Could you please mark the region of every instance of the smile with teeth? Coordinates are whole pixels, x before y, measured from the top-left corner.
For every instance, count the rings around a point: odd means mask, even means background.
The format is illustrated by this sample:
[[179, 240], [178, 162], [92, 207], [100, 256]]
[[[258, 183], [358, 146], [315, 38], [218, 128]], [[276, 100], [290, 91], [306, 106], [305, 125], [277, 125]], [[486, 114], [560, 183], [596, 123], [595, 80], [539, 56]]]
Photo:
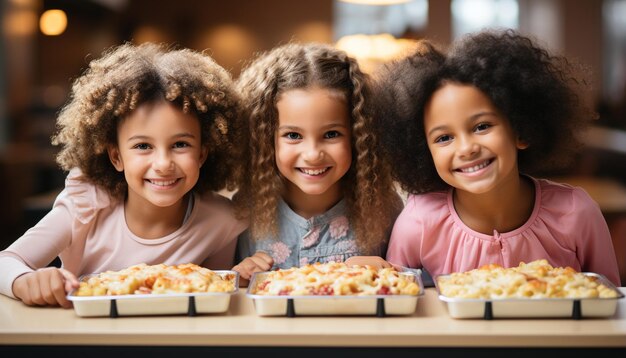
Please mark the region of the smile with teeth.
[[472, 173], [482, 169], [488, 166], [493, 161], [490, 159], [481, 163], [470, 167], [463, 168], [459, 168], [455, 171], [458, 171], [464, 173]]
[[164, 180], [160, 180], [148, 179], [147, 181], [154, 185], [159, 186], [168, 186], [174, 184], [177, 180], [178, 179]]
[[330, 167], [325, 167], [327, 168], [315, 169], [311, 169], [299, 168], [300, 171], [308, 175], [315, 176], [317, 176], [322, 174], [326, 172]]

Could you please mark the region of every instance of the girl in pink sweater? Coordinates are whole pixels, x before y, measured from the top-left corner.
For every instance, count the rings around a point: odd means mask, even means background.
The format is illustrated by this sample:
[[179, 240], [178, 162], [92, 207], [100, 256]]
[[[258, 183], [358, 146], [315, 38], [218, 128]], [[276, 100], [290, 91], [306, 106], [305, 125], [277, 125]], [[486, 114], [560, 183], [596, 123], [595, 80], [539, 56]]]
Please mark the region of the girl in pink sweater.
[[395, 178], [410, 195], [405, 208], [395, 223], [386, 258], [392, 264], [425, 269], [433, 276], [478, 268], [483, 265], [494, 263], [507, 267], [516, 266], [520, 263], [545, 258], [554, 266], [569, 266], [577, 270], [603, 274], [616, 285], [620, 284], [618, 268], [608, 227], [598, 206], [583, 189], [529, 176], [567, 164], [578, 144], [577, 137], [594, 116], [578, 93], [584, 83], [576, 79], [574, 68], [565, 58], [553, 55], [530, 40], [510, 30], [501, 32], [487, 31], [469, 35], [455, 43], [448, 52], [441, 52], [428, 42], [409, 57], [389, 65], [379, 76], [379, 84], [388, 105], [382, 118], [382, 139], [392, 165]]
[[[73, 85], [71, 99], [60, 114], [53, 143], [62, 147], [57, 159], [61, 167], [69, 172], [64, 189], [57, 198], [51, 211], [36, 225], [0, 254], [0, 292], [30, 305], [59, 305], [70, 308], [66, 293], [78, 286], [77, 276], [108, 270], [118, 270], [138, 263], [157, 264], [195, 263], [214, 269], [232, 268], [237, 236], [248, 226], [235, 217], [229, 200], [213, 192], [229, 186], [234, 176], [236, 152], [233, 144], [239, 141], [235, 120], [239, 113], [239, 101], [228, 73], [207, 56], [186, 49], [176, 50], [149, 44], [137, 46], [125, 44], [110, 51], [90, 64], [89, 68]], [[62, 268], [46, 267], [57, 255], [62, 260]]]

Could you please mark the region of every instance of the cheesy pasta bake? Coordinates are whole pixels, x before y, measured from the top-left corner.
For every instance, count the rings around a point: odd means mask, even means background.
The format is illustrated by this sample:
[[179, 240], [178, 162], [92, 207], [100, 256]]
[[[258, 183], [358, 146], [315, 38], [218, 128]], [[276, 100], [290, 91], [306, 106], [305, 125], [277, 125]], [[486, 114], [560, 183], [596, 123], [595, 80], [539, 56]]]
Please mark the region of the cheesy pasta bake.
[[490, 264], [470, 271], [438, 276], [437, 281], [438, 289], [441, 295], [453, 298], [488, 299], [509, 298], [617, 298], [619, 293], [599, 281], [597, 276], [587, 275], [576, 271], [570, 267], [552, 267], [547, 260], [543, 259], [527, 263], [521, 262], [518, 267], [506, 268], [496, 264]]
[[377, 269], [371, 266], [349, 266], [343, 263], [330, 262], [310, 264], [300, 267], [260, 273], [254, 281], [255, 286], [250, 289], [250, 294], [263, 295], [294, 295], [412, 295], [417, 295], [420, 291], [420, 286], [414, 281], [414, 276], [402, 274], [392, 268]]
[[131, 295], [136, 294], [159, 294], [182, 293], [223, 292], [231, 292], [235, 290], [235, 274], [228, 274], [223, 276], [209, 269], [190, 263], [170, 266], [165, 264], [147, 265], [142, 263], [117, 271], [106, 271], [93, 276], [89, 276], [86, 280], [81, 282], [75, 294], [77, 296]]

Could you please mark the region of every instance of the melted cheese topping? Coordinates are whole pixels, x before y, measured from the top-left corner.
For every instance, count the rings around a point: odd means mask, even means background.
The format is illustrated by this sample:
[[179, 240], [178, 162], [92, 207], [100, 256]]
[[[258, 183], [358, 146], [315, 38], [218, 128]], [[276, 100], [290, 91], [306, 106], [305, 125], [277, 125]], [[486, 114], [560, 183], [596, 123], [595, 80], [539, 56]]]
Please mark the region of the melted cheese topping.
[[437, 282], [439, 291], [443, 296], [457, 298], [489, 299], [508, 298], [613, 298], [619, 296], [616, 291], [600, 282], [596, 276], [592, 276], [577, 272], [570, 267], [553, 267], [543, 258], [529, 263], [521, 262], [518, 267], [506, 268], [496, 264], [485, 265], [477, 269], [438, 277]]
[[399, 295], [417, 295], [421, 289], [411, 276], [404, 275], [392, 268], [377, 269], [371, 266], [349, 266], [343, 263], [330, 262], [310, 264], [300, 267], [296, 267], [258, 274], [260, 279], [255, 281], [256, 285], [249, 291], [253, 294], [264, 295]]
[[79, 287], [75, 294], [77, 296], [126, 295], [133, 294], [157, 294], [180, 293], [221, 292], [231, 292], [235, 290], [235, 274], [221, 276], [209, 269], [190, 263], [171, 266], [163, 264], [153, 265], [147, 265], [142, 263], [119, 271], [107, 271], [88, 277], [86, 281], [81, 282]]

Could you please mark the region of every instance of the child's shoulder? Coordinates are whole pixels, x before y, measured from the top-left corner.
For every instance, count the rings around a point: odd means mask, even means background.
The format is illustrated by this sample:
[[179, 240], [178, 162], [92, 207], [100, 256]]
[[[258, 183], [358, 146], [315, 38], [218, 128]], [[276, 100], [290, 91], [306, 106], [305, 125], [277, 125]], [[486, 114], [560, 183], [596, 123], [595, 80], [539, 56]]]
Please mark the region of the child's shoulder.
[[79, 168], [73, 168], [68, 174], [65, 180], [65, 187], [62, 193], [65, 192], [68, 197], [75, 205], [82, 206], [107, 207], [115, 201], [106, 190], [88, 180]]
[[555, 181], [550, 179], [537, 178], [533, 178], [533, 179], [539, 187], [542, 195], [550, 194], [556, 196], [574, 196], [579, 197], [582, 199], [590, 198], [587, 192], [580, 186], [564, 182]]
[[202, 210], [209, 211], [225, 211], [230, 213], [234, 210], [234, 206], [232, 201], [227, 197], [219, 193], [211, 191], [207, 191], [201, 194], [197, 193], [195, 195], [196, 206], [197, 204]]
[[551, 210], [555, 210], [560, 207], [566, 211], [586, 212], [588, 210], [598, 211], [599, 207], [595, 201], [583, 187], [573, 184], [555, 181], [548, 179], [535, 179], [540, 191], [541, 202], [541, 206], [545, 208], [551, 208]]
[[403, 212], [408, 212], [419, 213], [420, 216], [425, 215], [437, 215], [437, 213], [445, 212], [449, 212], [448, 200], [450, 195], [449, 190], [409, 195], [405, 206]]
[[447, 222], [451, 218], [452, 214], [448, 200], [449, 194], [449, 190], [444, 191], [440, 191], [411, 195], [408, 198], [404, 208], [398, 217], [395, 224], [396, 229], [403, 226], [406, 230], [413, 230], [417, 226], [421, 227], [425, 230], [436, 227], [443, 222]]
[[449, 194], [449, 190], [445, 190], [441, 191], [437, 191], [419, 194], [410, 194], [407, 200], [407, 207], [410, 203], [411, 205], [426, 206], [430, 207], [434, 206], [437, 207], [447, 203], [448, 198]]
[[65, 187], [57, 197], [54, 203], [54, 207], [65, 206], [80, 222], [86, 222], [92, 219], [101, 209], [108, 208], [113, 208], [118, 201], [113, 198], [106, 190], [89, 181], [84, 175], [80, 169], [75, 168], [70, 170], [65, 180]]
[[236, 228], [237, 235], [245, 230], [249, 224], [247, 218], [237, 215], [233, 203], [228, 197], [212, 191], [208, 191], [201, 194], [196, 193], [194, 197], [195, 198], [193, 220], [200, 221], [205, 225], [214, 227], [219, 226]]

